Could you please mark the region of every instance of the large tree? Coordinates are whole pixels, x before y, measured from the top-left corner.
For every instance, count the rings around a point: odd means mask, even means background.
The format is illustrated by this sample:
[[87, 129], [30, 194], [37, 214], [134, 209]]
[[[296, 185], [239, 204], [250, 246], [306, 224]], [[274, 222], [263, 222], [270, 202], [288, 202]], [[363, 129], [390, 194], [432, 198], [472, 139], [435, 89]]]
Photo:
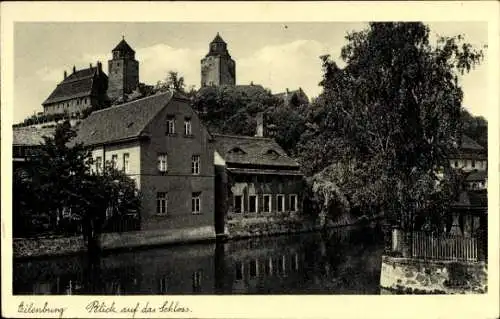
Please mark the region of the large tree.
[[[367, 29], [346, 35], [347, 44], [342, 48], [341, 57], [347, 66], [341, 68], [327, 56], [322, 57], [324, 70], [323, 91], [316, 101], [308, 120], [308, 129], [304, 134], [299, 148], [302, 162], [307, 173], [312, 174], [320, 172], [334, 163], [342, 163], [323, 173], [323, 178], [335, 180], [333, 171], [347, 167], [368, 172], [371, 176], [360, 175], [361, 181], [354, 177], [347, 182], [357, 185], [368, 193], [375, 192], [375, 204], [385, 210], [398, 213], [394, 217], [405, 220], [408, 227], [413, 227], [415, 220], [414, 211], [434, 195], [434, 182], [440, 178], [443, 168], [447, 166], [446, 158], [458, 143], [460, 138], [460, 112], [463, 94], [458, 82], [458, 74], [467, 72], [482, 60], [482, 53], [463, 41], [463, 36], [440, 37], [434, 45], [430, 43], [430, 29], [422, 23], [371, 23]], [[364, 201], [360, 200], [354, 204], [361, 205]], [[383, 203], [376, 203], [380, 198], [384, 199]]]

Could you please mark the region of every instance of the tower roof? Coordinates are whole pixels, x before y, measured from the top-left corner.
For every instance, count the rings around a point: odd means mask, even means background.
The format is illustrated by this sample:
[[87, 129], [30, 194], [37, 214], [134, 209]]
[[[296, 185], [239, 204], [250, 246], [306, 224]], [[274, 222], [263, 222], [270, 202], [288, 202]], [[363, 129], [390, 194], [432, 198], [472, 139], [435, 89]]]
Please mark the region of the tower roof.
[[130, 46], [123, 38], [118, 44], [112, 51], [112, 52], [117, 51], [126, 52], [130, 52], [135, 53], [135, 52]]
[[224, 44], [226, 43], [221, 37], [217, 31], [217, 33], [215, 37], [212, 41], [211, 43], [224, 43]]

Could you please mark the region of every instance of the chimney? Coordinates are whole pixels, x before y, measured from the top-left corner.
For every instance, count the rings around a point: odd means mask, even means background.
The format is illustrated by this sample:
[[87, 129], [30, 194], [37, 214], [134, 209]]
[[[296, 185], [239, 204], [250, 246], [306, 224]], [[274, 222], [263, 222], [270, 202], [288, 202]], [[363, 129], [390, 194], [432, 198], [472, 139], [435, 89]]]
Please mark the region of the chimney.
[[77, 72], [76, 71], [76, 67], [74, 65], [73, 67], [73, 73]]
[[102, 64], [99, 60], [97, 63], [97, 73], [99, 76], [102, 72]]
[[288, 94], [289, 93], [289, 89], [287, 87], [286, 89], [286, 93]]
[[264, 135], [264, 116], [263, 112], [259, 112], [257, 115], [256, 122], [257, 120], [256, 135], [254, 136], [259, 137], [263, 137]]
[[65, 69], [64, 71], [64, 79], [68, 78], [67, 77], [67, 73]]
[[90, 69], [91, 68], [93, 67], [91, 62], [89, 65]]

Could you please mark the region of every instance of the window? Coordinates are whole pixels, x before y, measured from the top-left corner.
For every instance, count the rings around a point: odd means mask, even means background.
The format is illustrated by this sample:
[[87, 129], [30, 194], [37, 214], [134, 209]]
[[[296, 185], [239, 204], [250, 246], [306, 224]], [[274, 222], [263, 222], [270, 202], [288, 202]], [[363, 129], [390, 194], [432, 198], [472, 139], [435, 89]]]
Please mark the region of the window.
[[237, 280], [241, 280], [243, 279], [244, 269], [243, 264], [240, 262], [236, 262], [235, 265], [235, 279]]
[[199, 193], [193, 193], [192, 196], [192, 213], [195, 214], [200, 214], [200, 207], [201, 197], [201, 193], [197, 192]]
[[455, 161], [454, 164], [455, 167], [457, 168], [459, 165], [458, 161]]
[[167, 134], [175, 134], [175, 117], [173, 116], [169, 116], [167, 119]]
[[99, 157], [96, 157], [95, 163], [95, 167], [96, 173], [98, 173], [102, 172], [102, 157], [98, 156]]
[[475, 160], [471, 160], [471, 167], [474, 168], [475, 168], [476, 164], [476, 161]]
[[167, 154], [165, 153], [159, 153], [158, 156], [158, 162], [157, 160], [158, 170], [161, 172], [166, 172], [168, 167], [167, 158]]
[[282, 195], [277, 195], [277, 211], [280, 212], [284, 212], [285, 206], [284, 196]]
[[168, 281], [166, 277], [162, 277], [160, 280], [160, 293], [167, 293], [168, 291]]
[[198, 155], [193, 155], [192, 158], [192, 174], [197, 175], [200, 173], [200, 156]]
[[243, 196], [239, 195], [235, 195], [237, 196], [234, 196], [234, 212], [237, 213], [242, 213], [243, 211]]
[[263, 211], [266, 212], [271, 212], [271, 196], [269, 195], [263, 195]]
[[165, 192], [158, 192], [157, 195], [157, 203], [156, 214], [159, 215], [166, 215], [168, 210], [168, 194]]
[[256, 277], [258, 274], [258, 260], [253, 260], [249, 262], [249, 273], [250, 277]]
[[115, 154], [113, 156], [112, 154], [111, 160], [111, 164], [112, 168], [116, 169], [117, 167], [118, 156], [119, 155]]
[[192, 135], [192, 131], [191, 120], [190, 118], [186, 118], [184, 122], [184, 133], [187, 137], [188, 136]]
[[290, 205], [290, 211], [295, 212], [297, 211], [297, 195], [293, 194], [291, 195], [289, 195]]
[[257, 211], [258, 204], [257, 200], [257, 196], [253, 195], [250, 195], [249, 198], [249, 212], [252, 213], [256, 213]]
[[124, 173], [129, 173], [129, 153], [124, 153], [123, 156], [123, 169]]
[[202, 290], [201, 289], [202, 272], [201, 268], [200, 270], [193, 272], [192, 280], [192, 284], [193, 290], [195, 292]]

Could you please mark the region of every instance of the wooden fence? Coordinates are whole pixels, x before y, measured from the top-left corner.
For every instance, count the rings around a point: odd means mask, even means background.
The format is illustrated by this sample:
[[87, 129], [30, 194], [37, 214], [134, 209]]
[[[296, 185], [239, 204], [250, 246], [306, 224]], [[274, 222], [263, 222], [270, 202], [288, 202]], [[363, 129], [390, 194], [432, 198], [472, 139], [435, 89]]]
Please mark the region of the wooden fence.
[[411, 251], [412, 257], [427, 259], [456, 260], [467, 261], [479, 261], [478, 246], [478, 238], [474, 237], [453, 236], [447, 235], [433, 235], [422, 232], [413, 232], [411, 242]]

